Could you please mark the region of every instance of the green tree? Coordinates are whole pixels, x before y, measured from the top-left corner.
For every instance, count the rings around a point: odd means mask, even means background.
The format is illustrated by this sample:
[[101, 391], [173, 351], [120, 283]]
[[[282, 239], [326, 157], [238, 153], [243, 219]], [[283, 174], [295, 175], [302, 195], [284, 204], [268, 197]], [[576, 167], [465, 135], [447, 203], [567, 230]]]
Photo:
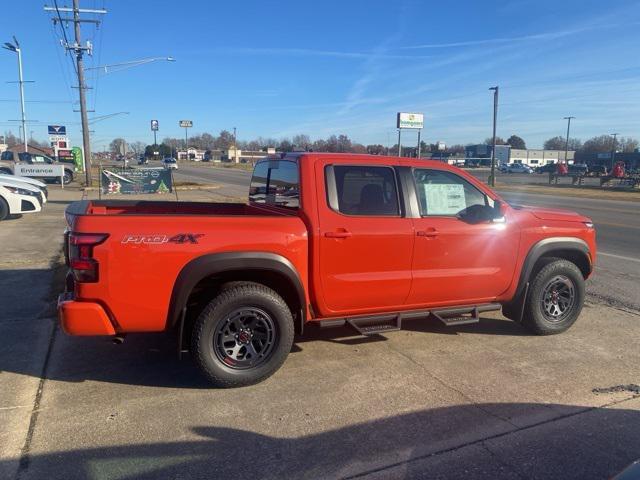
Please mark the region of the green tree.
[[514, 134], [515, 135], [511, 135], [507, 141], [507, 144], [511, 146], [512, 148], [517, 149], [522, 149], [522, 150], [526, 149], [526, 145], [524, 140], [520, 137]]

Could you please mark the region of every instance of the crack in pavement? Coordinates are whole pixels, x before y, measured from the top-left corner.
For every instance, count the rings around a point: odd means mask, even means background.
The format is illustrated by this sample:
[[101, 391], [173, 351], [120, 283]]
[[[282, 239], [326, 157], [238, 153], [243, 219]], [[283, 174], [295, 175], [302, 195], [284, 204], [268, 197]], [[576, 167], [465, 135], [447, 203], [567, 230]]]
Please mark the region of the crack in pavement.
[[40, 406], [45, 382], [47, 378], [49, 362], [53, 348], [58, 329], [57, 324], [53, 323], [48, 346], [43, 365], [37, 390], [32, 409], [26, 437], [22, 448], [17, 471], [15, 477], [16, 480], [20, 479], [22, 475], [28, 469], [30, 462], [30, 448], [40, 410]]

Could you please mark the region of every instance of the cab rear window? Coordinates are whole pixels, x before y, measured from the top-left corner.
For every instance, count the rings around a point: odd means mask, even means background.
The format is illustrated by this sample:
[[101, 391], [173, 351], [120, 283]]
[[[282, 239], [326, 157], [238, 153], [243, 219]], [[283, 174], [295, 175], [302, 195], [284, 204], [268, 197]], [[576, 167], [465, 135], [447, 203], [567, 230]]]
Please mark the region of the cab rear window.
[[250, 185], [249, 200], [254, 203], [265, 204], [281, 207], [297, 209], [300, 205], [300, 194], [298, 166], [296, 162], [285, 160], [269, 160], [260, 162], [255, 167]]

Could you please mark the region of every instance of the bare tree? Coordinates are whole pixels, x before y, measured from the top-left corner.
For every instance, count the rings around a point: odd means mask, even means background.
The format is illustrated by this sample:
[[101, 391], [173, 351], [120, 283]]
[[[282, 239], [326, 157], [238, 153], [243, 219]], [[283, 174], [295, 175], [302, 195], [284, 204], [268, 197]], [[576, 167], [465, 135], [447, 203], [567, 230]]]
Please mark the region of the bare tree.
[[134, 142], [129, 143], [129, 149], [137, 156], [145, 152], [145, 144], [140, 141], [136, 141]]
[[125, 139], [118, 137], [111, 141], [109, 147], [111, 152], [115, 154], [124, 154], [126, 147], [127, 143], [126, 143]]
[[292, 137], [292, 142], [294, 146], [297, 150], [308, 150], [312, 144], [311, 140], [309, 136], [304, 134], [299, 134]]
[[[564, 150], [566, 147], [566, 137], [557, 136], [546, 140], [544, 143], [544, 150]], [[572, 151], [580, 150], [582, 147], [582, 143], [579, 139], [575, 138], [569, 138], [569, 150]]]

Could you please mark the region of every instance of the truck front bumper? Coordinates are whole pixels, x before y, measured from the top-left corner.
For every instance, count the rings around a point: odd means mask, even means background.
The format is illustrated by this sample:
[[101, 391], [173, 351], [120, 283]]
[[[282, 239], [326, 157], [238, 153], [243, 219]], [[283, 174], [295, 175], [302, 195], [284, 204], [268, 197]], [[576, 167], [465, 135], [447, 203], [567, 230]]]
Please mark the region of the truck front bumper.
[[116, 332], [107, 314], [104, 309], [100, 304], [91, 302], [80, 302], [75, 300], [72, 293], [67, 292], [59, 295], [57, 308], [59, 321], [63, 329], [68, 335], [81, 336], [114, 336]]

